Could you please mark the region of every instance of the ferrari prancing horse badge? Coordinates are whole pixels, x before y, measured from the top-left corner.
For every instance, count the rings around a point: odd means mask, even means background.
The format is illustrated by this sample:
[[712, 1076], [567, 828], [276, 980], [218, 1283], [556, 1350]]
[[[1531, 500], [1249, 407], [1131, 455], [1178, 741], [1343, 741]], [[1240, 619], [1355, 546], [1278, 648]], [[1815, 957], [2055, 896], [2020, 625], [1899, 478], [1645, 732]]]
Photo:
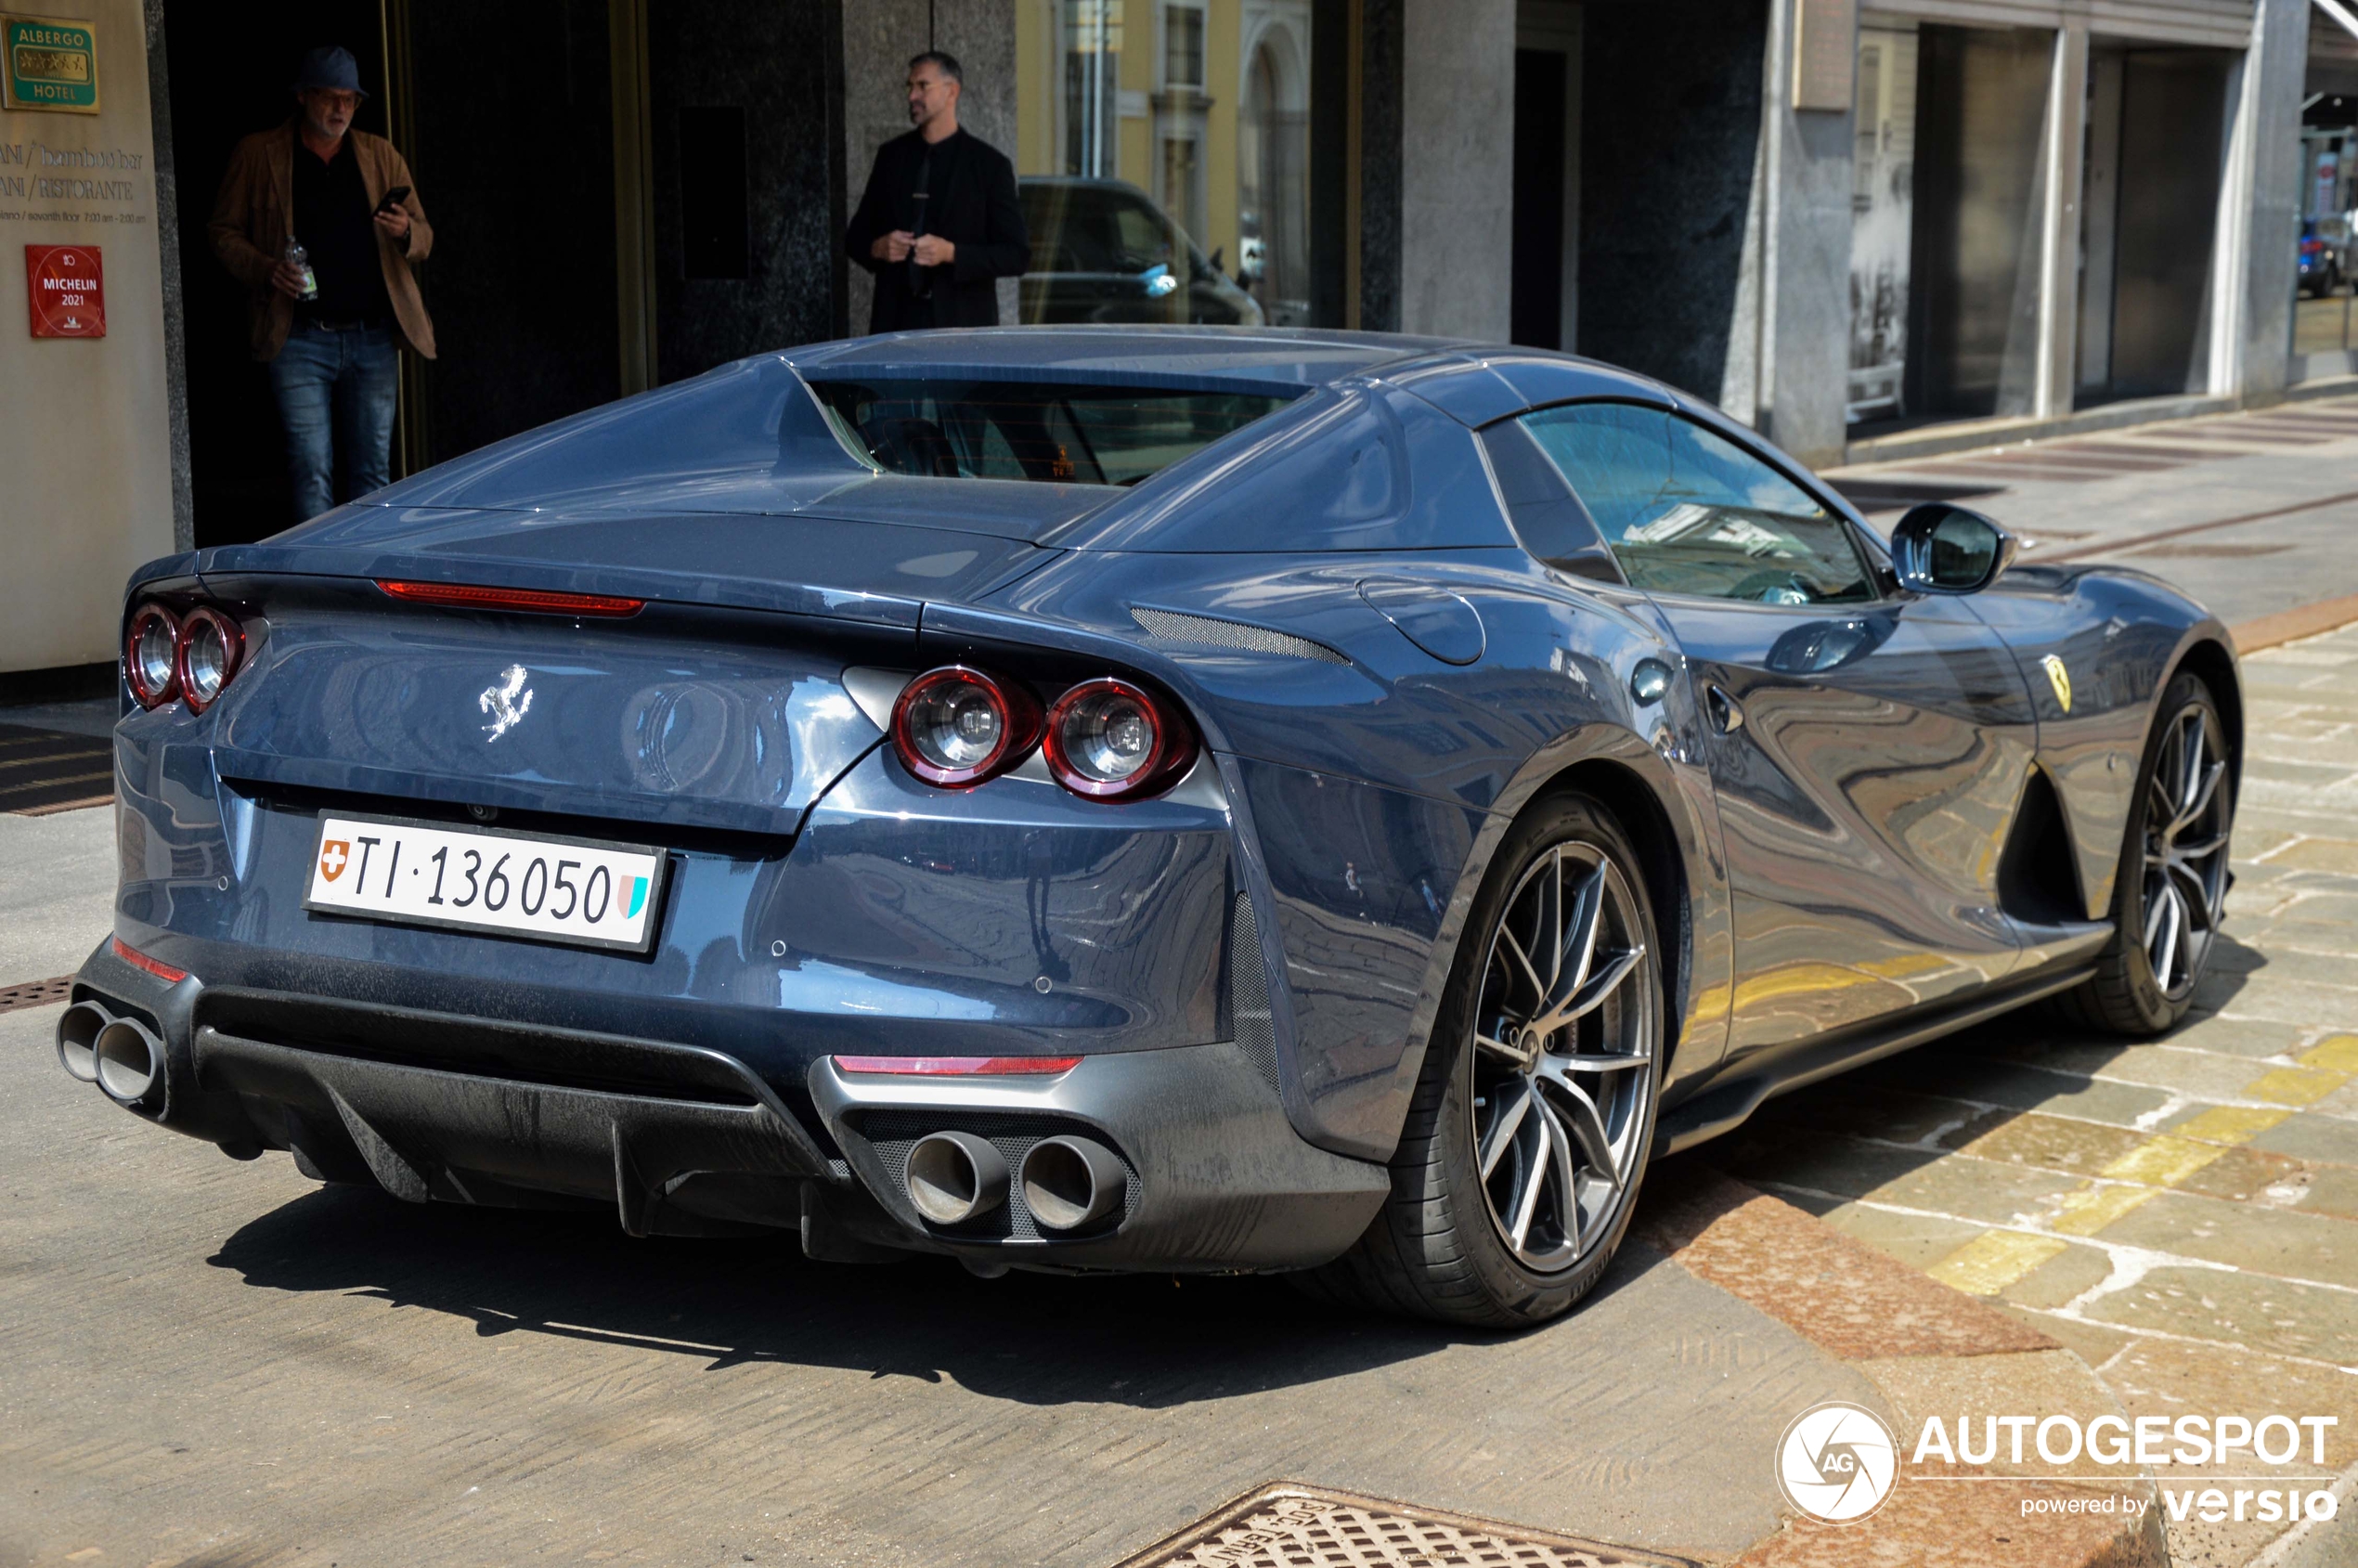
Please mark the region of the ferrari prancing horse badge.
[[2041, 663], [2061, 709], [2067, 714], [2072, 706], [2072, 689], [2069, 675], [2062, 658], [2051, 653], [2042, 658]]

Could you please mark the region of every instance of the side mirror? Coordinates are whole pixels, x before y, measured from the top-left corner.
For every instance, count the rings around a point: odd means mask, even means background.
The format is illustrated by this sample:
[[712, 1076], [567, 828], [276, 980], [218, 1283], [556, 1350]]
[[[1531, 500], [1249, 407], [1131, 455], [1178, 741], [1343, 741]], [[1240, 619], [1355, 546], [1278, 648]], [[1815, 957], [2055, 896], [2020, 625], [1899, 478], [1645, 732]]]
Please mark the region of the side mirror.
[[1927, 502], [1911, 509], [1891, 532], [1893, 567], [1902, 588], [1919, 593], [1961, 595], [1976, 592], [1990, 585], [2012, 563], [2019, 548], [2017, 539], [2004, 528], [1985, 515], [1944, 502]]

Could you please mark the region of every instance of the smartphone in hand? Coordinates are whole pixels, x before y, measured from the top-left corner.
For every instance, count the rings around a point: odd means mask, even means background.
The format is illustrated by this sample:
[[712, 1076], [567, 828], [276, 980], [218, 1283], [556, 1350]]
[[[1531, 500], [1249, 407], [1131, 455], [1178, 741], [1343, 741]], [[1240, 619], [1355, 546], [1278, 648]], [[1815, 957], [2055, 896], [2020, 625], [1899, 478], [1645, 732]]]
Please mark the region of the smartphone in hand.
[[380, 213], [389, 211], [400, 205], [411, 193], [411, 186], [400, 185], [388, 189], [375, 210]]

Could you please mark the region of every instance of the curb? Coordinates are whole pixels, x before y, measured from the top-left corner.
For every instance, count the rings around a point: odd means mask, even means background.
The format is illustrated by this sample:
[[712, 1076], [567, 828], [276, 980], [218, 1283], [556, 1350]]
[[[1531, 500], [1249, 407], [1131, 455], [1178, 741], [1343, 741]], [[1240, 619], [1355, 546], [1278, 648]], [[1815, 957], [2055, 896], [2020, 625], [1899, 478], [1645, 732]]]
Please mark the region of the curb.
[[2335, 630], [2358, 620], [2358, 595], [2351, 595], [2265, 615], [2230, 628], [2238, 654], [2247, 654]]
[[[1797, 1516], [1738, 1557], [1731, 1568], [2165, 1568], [2170, 1562], [2159, 1501], [2151, 1482], [2091, 1472], [2058, 1477], [2036, 1465], [1914, 1465], [1909, 1457], [1926, 1419], [2009, 1414], [2122, 1415], [2116, 1398], [2078, 1355], [2038, 1329], [1833, 1229], [1801, 1209], [1699, 1165], [1660, 1172], [1634, 1233], [1702, 1278], [1785, 1324], [1838, 1360], [1851, 1364], [1876, 1387], [1900, 1445], [1898, 1477], [1882, 1510], [1856, 1524], [1829, 1526]], [[2112, 1511], [2029, 1512], [2042, 1503], [2047, 1510], [2110, 1504]], [[2144, 1501], [2134, 1520], [2118, 1511], [2123, 1497]]]

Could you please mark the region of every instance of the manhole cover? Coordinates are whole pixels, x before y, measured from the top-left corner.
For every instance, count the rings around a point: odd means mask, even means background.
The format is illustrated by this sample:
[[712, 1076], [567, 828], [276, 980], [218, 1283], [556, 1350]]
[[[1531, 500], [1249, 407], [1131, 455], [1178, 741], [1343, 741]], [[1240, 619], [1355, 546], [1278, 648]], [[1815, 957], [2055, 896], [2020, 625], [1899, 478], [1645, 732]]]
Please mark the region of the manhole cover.
[[1624, 1564], [1663, 1568], [1695, 1568], [1687, 1560], [1330, 1489], [1279, 1483], [1261, 1487], [1122, 1563], [1117, 1568], [1615, 1568]]
[[48, 979], [16, 983], [0, 987], [0, 1013], [64, 1002], [68, 999], [74, 978], [70, 975]]

